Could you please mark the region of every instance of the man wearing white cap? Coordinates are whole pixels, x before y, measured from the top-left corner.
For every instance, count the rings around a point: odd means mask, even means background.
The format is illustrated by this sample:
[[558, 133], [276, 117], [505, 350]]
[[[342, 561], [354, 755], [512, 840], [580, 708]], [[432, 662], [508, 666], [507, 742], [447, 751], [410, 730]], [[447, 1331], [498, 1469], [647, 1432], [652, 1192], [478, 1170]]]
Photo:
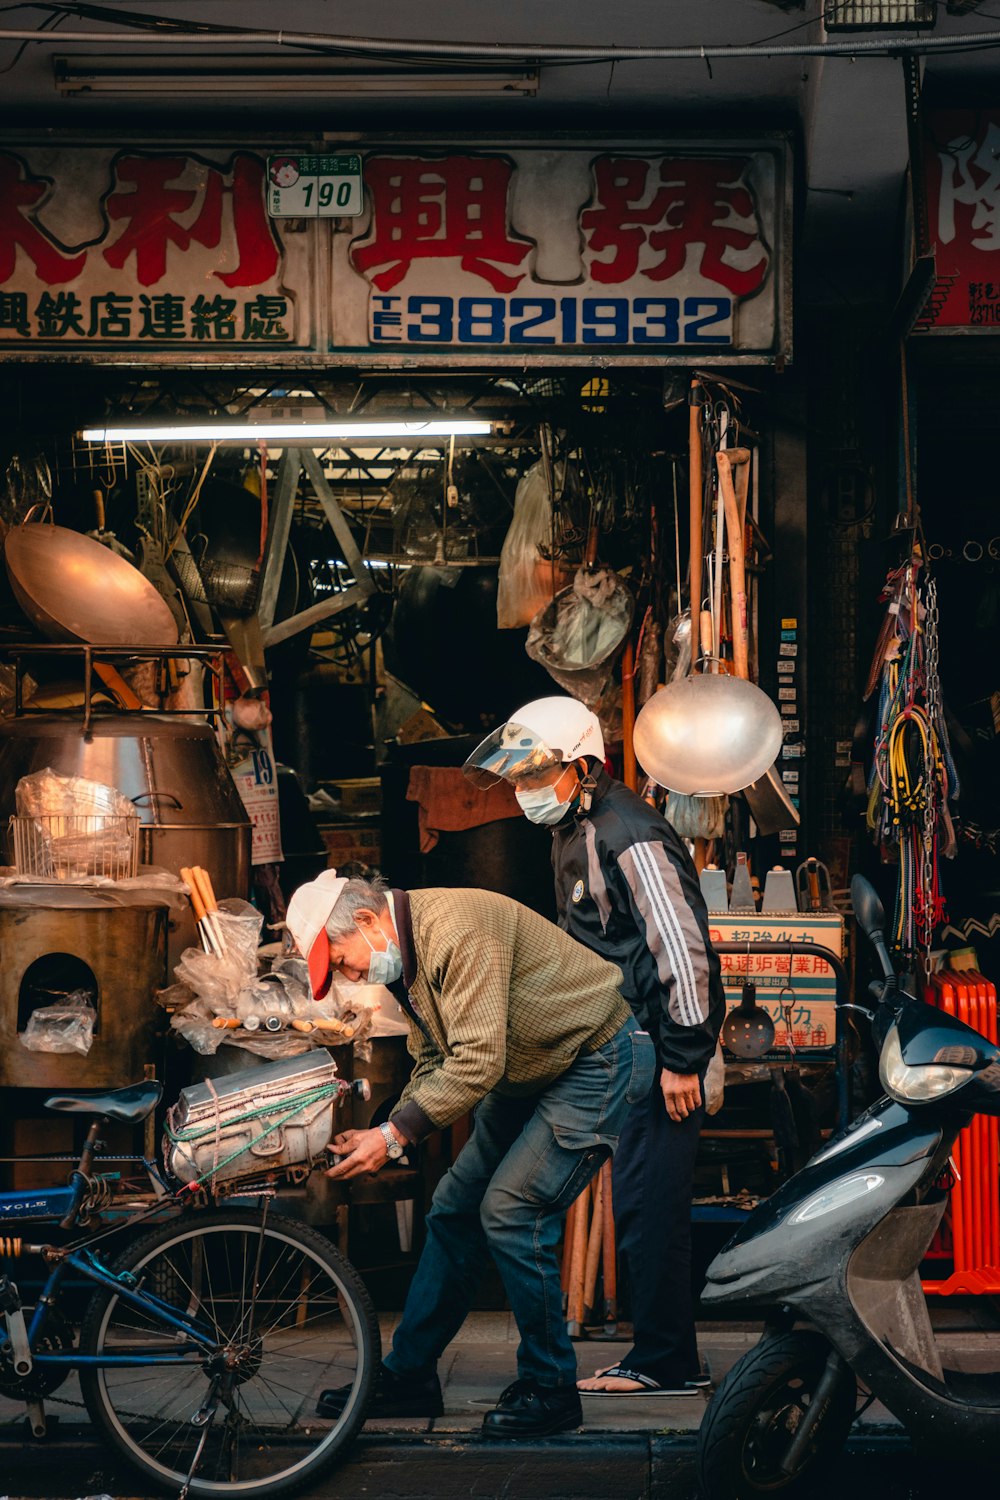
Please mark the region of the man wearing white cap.
[[[563, 1212], [615, 1147], [629, 1107], [648, 1093], [655, 1067], [652, 1041], [640, 1031], [620, 993], [622, 972], [533, 912], [502, 894], [477, 890], [387, 890], [381, 881], [348, 880], [329, 872], [294, 893], [286, 924], [308, 964], [313, 994], [322, 999], [335, 972], [350, 981], [389, 984], [408, 1015], [414, 1070], [387, 1125], [342, 1133], [332, 1143], [344, 1159], [327, 1174], [339, 1180], [377, 1171], [406, 1148], [475, 1109], [473, 1134], [436, 1190], [426, 1224], [427, 1237], [401, 1319], [382, 1367], [371, 1416], [440, 1416], [442, 1408], [436, 1363], [469, 1311], [489, 1250], [498, 1268], [522, 1339], [517, 1352], [518, 1375], [482, 1424], [491, 1437], [537, 1437], [580, 1425], [575, 1356], [564, 1324], [556, 1253]], [[345, 1396], [333, 1389], [321, 1397], [320, 1412], [335, 1416]]]

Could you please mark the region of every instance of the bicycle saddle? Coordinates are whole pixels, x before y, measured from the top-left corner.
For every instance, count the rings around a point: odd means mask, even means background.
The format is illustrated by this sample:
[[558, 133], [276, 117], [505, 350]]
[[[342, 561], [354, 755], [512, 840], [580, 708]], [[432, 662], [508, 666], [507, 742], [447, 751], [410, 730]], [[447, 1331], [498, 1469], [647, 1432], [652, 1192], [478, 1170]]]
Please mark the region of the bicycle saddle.
[[56, 1111], [97, 1115], [131, 1124], [144, 1120], [160, 1100], [163, 1091], [161, 1082], [150, 1080], [116, 1090], [101, 1092], [64, 1093], [51, 1096], [44, 1101], [45, 1108]]

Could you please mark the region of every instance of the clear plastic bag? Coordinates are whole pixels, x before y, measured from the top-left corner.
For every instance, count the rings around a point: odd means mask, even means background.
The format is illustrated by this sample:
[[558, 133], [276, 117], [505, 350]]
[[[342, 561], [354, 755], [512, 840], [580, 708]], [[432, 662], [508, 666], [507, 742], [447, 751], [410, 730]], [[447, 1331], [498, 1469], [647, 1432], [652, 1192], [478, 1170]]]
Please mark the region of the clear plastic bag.
[[23, 1047], [35, 1052], [87, 1055], [92, 1047], [97, 1016], [90, 991], [78, 990], [69, 993], [52, 1005], [37, 1008], [31, 1013], [24, 1031], [18, 1035]]
[[566, 581], [565, 569], [544, 555], [551, 550], [553, 519], [551, 498], [542, 463], [538, 461], [522, 477], [516, 489], [513, 518], [500, 552], [497, 603], [497, 623], [499, 629], [512, 629], [529, 625], [533, 617], [547, 604]]
[[263, 922], [262, 914], [248, 902], [234, 898], [221, 901], [216, 914], [226, 952], [222, 956], [193, 947], [184, 950], [174, 972], [176, 980], [186, 985], [211, 1006], [216, 1014], [234, 1015], [234, 1005], [240, 993], [254, 984], [257, 976], [257, 950]]
[[255, 971], [249, 974], [244, 963], [235, 955], [220, 956], [195, 947], [184, 950], [174, 970], [175, 978], [181, 983], [186, 985], [217, 1014], [232, 1014], [236, 998], [255, 976]]
[[81, 777], [60, 775], [49, 767], [20, 778], [15, 789], [15, 803], [17, 815], [22, 817], [51, 816], [97, 816], [136, 817], [136, 811], [132, 802], [111, 786]]
[[559, 685], [592, 708], [599, 702], [612, 673], [615, 658], [623, 646], [632, 623], [634, 600], [628, 587], [612, 568], [579, 568], [570, 587], [562, 589], [532, 620], [526, 643], [527, 654], [542, 665]]

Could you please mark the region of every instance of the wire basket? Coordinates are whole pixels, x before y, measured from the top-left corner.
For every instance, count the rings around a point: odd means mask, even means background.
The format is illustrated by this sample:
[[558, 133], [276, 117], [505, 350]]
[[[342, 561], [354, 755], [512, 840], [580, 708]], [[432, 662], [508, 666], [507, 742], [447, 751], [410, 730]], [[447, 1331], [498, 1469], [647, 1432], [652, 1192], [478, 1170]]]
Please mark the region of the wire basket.
[[197, 563], [192, 555], [176, 551], [170, 557], [183, 591], [192, 601], [224, 608], [239, 614], [252, 614], [258, 602], [262, 581], [262, 574], [257, 568], [235, 563], [212, 562], [205, 558]]
[[103, 814], [70, 815], [11, 816], [15, 867], [20, 874], [60, 881], [78, 880], [97, 877], [118, 880], [134, 877], [138, 872], [140, 821], [137, 817]]

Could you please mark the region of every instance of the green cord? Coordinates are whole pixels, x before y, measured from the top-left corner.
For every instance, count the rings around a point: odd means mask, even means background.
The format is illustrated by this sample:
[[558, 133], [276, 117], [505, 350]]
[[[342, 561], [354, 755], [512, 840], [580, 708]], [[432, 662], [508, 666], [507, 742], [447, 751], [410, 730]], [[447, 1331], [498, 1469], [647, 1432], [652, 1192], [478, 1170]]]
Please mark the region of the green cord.
[[[249, 1151], [252, 1146], [287, 1123], [311, 1104], [331, 1099], [340, 1092], [341, 1086], [339, 1082], [293, 1097], [290, 1108], [282, 1115], [276, 1118], [270, 1118], [267, 1128], [258, 1136], [216, 1163], [212, 1169], [186, 1185], [186, 1190], [191, 1190], [211, 1178], [216, 1177], [221, 1169]], [[216, 1133], [216, 1123], [201, 1127], [191, 1127], [187, 1130], [174, 1133], [167, 1124], [164, 1128], [167, 1138], [174, 1144], [183, 1144], [202, 1139]], [[227, 1120], [226, 1127], [271, 1116], [279, 1106], [263, 1106]]]

